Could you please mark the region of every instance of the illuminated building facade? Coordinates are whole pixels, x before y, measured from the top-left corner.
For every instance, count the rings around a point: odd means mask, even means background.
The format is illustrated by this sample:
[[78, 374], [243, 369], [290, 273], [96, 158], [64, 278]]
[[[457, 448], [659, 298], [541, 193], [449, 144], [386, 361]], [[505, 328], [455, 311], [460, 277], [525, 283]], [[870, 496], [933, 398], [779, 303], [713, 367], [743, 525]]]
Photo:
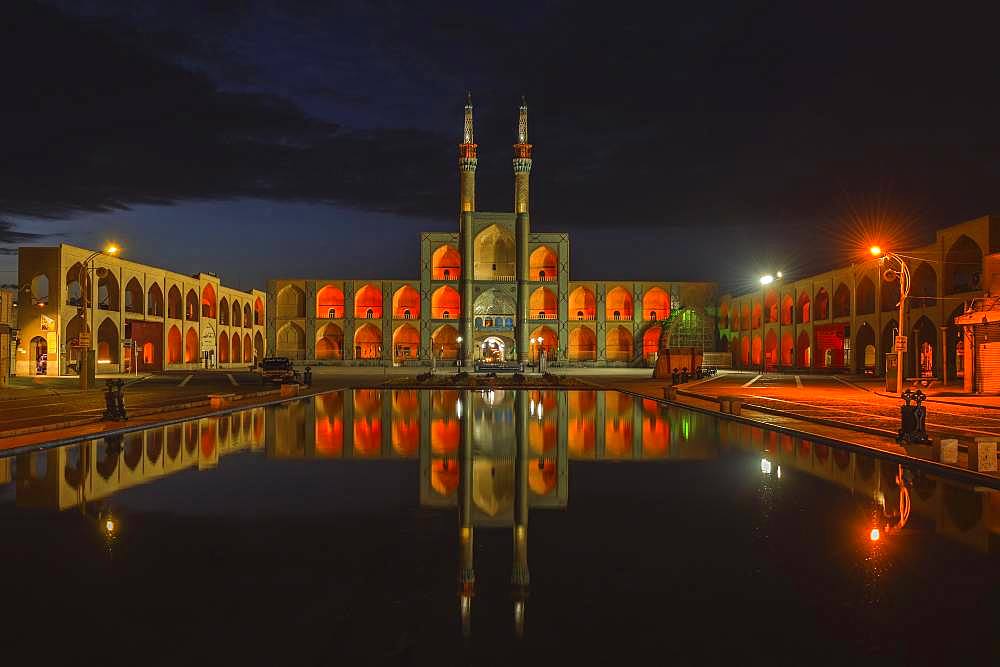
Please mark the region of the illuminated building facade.
[[[816, 369], [884, 374], [886, 353], [893, 352], [895, 335], [899, 332], [899, 281], [883, 279], [883, 268], [869, 256], [866, 261], [807, 277], [779, 280], [742, 296], [724, 295], [719, 301], [720, 350], [732, 352], [733, 367], [759, 371], [763, 356], [767, 369]], [[909, 338], [904, 368], [905, 377], [970, 377], [972, 356], [970, 337], [956, 319], [989, 293], [1000, 290], [989, 277], [987, 256], [1000, 250], [1000, 217], [986, 216], [936, 231], [935, 242], [918, 248], [894, 251], [905, 258], [911, 274], [911, 287], [901, 334]], [[1000, 381], [1000, 354], [995, 374]]]
[[258, 290], [246, 292], [223, 286], [215, 274], [203, 273], [190, 276], [65, 244], [54, 247], [23, 247], [19, 249], [19, 281], [22, 301], [18, 310], [19, 338], [15, 361], [16, 375], [57, 375], [71, 373], [86, 348], [86, 333], [89, 328], [91, 349], [96, 353], [97, 373], [196, 369], [207, 364], [213, 367], [249, 367], [254, 360], [265, 357], [266, 344], [265, 327], [266, 294]]
[[460, 358], [468, 365], [479, 360], [536, 362], [542, 350], [551, 364], [589, 366], [650, 366], [661, 346], [688, 346], [714, 351], [716, 286], [712, 283], [569, 280], [569, 234], [531, 231], [529, 219], [529, 185], [533, 147], [528, 141], [527, 106], [521, 102], [513, 161], [514, 191], [512, 212], [484, 212], [476, 209], [477, 146], [473, 131], [472, 100], [466, 102], [463, 140], [457, 153], [460, 188], [458, 232], [424, 232], [420, 239], [420, 275], [418, 280], [278, 279], [268, 282], [272, 307], [268, 312], [269, 346], [276, 354], [311, 363], [355, 365], [430, 364], [431, 357], [451, 363]]
[[7, 385], [9, 377], [13, 374], [13, 359], [15, 355], [15, 347], [17, 324], [17, 291], [13, 289], [0, 289], [0, 385]]

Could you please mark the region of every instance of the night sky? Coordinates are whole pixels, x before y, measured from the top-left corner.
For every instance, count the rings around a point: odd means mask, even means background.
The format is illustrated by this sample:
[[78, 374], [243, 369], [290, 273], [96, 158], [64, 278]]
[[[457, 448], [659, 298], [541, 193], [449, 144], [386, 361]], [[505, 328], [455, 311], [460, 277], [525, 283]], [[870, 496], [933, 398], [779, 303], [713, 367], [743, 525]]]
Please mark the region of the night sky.
[[418, 278], [420, 230], [457, 230], [457, 154], [465, 89], [473, 92], [479, 146], [478, 209], [512, 209], [511, 153], [518, 100], [527, 95], [534, 152], [532, 224], [537, 231], [571, 231], [573, 279], [709, 279], [740, 290], [764, 270], [783, 269], [792, 278], [850, 262], [866, 232], [883, 226], [905, 244], [930, 241], [935, 228], [998, 211], [1000, 175], [1000, 59], [995, 16], [932, 3], [687, 3], [632, 6], [625, 3], [523, 2], [486, 3], [182, 0], [27, 2], [4, 2], [0, 118], [0, 283], [16, 280], [14, 246], [25, 243], [98, 245], [116, 239], [130, 258], [186, 272], [214, 271], [236, 288], [263, 287], [269, 276]]

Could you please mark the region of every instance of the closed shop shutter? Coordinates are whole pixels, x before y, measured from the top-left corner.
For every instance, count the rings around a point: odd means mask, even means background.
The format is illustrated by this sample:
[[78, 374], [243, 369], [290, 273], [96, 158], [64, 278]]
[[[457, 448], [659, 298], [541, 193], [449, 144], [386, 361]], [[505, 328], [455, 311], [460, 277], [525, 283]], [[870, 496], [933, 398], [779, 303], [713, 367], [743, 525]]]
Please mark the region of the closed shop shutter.
[[975, 346], [975, 388], [978, 393], [993, 393], [1000, 392], [1000, 323], [974, 326]]

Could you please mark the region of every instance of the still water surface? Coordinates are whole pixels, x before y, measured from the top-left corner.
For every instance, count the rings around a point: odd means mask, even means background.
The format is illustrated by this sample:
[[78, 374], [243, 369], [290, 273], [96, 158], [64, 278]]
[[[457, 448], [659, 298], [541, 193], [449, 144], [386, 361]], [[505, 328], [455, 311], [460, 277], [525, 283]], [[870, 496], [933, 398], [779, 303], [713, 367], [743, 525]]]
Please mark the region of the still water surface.
[[705, 664], [762, 657], [778, 664], [843, 660], [888, 664], [978, 658], [997, 664], [1000, 494], [909, 470], [885, 461], [607, 391], [467, 391], [353, 390], [0, 459], [0, 512], [4, 520], [8, 638], [43, 661], [91, 658], [142, 664], [330, 664], [450, 664], [676, 662]]

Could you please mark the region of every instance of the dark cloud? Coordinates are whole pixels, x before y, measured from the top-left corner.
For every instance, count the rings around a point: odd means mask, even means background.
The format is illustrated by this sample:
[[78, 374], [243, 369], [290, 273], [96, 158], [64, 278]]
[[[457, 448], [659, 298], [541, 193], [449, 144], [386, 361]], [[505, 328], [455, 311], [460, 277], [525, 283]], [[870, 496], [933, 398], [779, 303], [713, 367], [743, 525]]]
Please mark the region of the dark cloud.
[[17, 245], [34, 242], [47, 237], [46, 235], [26, 232], [16, 230], [14, 223], [0, 219], [0, 255], [13, 255], [17, 253]]

